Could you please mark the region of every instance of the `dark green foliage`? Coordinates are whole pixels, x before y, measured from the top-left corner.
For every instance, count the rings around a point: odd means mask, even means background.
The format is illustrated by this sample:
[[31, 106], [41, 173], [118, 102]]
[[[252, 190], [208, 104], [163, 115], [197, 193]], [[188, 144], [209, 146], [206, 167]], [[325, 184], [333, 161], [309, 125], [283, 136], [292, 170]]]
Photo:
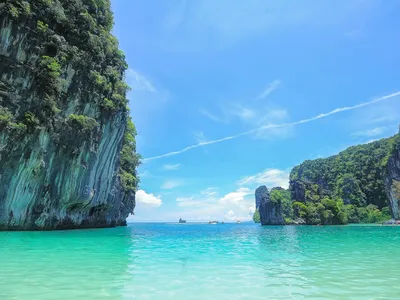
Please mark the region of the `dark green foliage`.
[[37, 30], [43, 33], [46, 33], [47, 32], [49, 28], [48, 24], [46, 24], [39, 20], [37, 23]]
[[14, 134], [18, 136], [18, 137], [25, 132], [27, 128], [25, 124], [15, 122], [15, 120], [13, 114], [6, 108], [0, 106], [0, 131], [8, 131], [12, 134]]
[[272, 188], [270, 194], [270, 200], [273, 202], [282, 204], [281, 205], [284, 218], [292, 218], [293, 214], [293, 211], [291, 197], [290, 191], [282, 188]]
[[25, 124], [29, 132], [33, 132], [36, 128], [37, 129], [40, 124], [40, 122], [39, 120], [34, 113], [30, 112], [26, 112], [24, 115], [23, 123]]
[[[44, 125], [52, 125], [57, 113], [62, 113], [62, 103], [65, 99], [65, 95], [61, 93], [62, 85], [67, 66], [72, 64], [72, 68], [79, 71], [79, 76], [75, 76], [80, 82], [92, 79], [93, 85], [89, 88], [85, 87], [81, 92], [88, 95], [83, 97], [89, 101], [96, 101], [99, 107], [108, 112], [126, 111], [127, 104], [126, 93], [129, 89], [122, 79], [127, 66], [123, 52], [118, 49], [118, 40], [110, 33], [113, 23], [113, 18], [109, 0], [39, 0], [35, 1], [13, 0], [5, 0], [0, 7], [0, 14], [16, 19], [27, 28], [33, 28], [28, 35], [33, 52], [40, 57], [35, 67], [37, 92], [42, 100], [35, 108], [27, 108], [31, 111], [35, 112]], [[80, 90], [67, 91], [69, 95]]]
[[[290, 176], [291, 181], [298, 180], [304, 182], [309, 182], [313, 183], [319, 188], [328, 190], [333, 197], [339, 197], [346, 203], [361, 206], [372, 204], [376, 205], [381, 208], [387, 205], [387, 198], [383, 178], [385, 167], [384, 161], [390, 151], [393, 142], [393, 138], [389, 138], [371, 143], [351, 147], [334, 156], [324, 159], [308, 160], [293, 169]], [[306, 193], [311, 194], [317, 198], [321, 192], [307, 188]], [[318, 202], [321, 199], [314, 199]]]
[[13, 120], [13, 114], [6, 108], [0, 106], [0, 129], [3, 128], [7, 127]]
[[73, 114], [69, 116], [68, 123], [75, 129], [79, 131], [88, 132], [92, 131], [94, 129], [98, 126], [98, 124], [94, 118], [89, 117], [82, 115], [77, 115]]
[[393, 189], [398, 200], [399, 198], [400, 200], [400, 181], [394, 180], [393, 181]]
[[30, 112], [26, 112], [24, 115], [24, 123], [28, 126], [30, 126], [35, 127], [39, 125], [39, 121], [35, 115], [36, 114], [34, 114]]
[[388, 206], [381, 209], [383, 210], [379, 210], [377, 206], [370, 204], [369, 206], [356, 208], [356, 214], [358, 218], [358, 222], [363, 223], [377, 223], [385, 221], [391, 219], [391, 218]]
[[305, 203], [299, 202], [294, 202], [292, 206], [293, 208], [293, 219], [300, 218], [305, 220], [307, 224], [314, 225], [318, 225], [320, 224], [325, 225], [344, 224], [348, 224], [348, 215], [346, 211], [346, 206], [341, 199], [331, 199], [328, 197], [324, 197], [319, 203], [315, 203], [309, 202]]
[[260, 219], [260, 214], [258, 210], [257, 209], [254, 213], [252, 218], [255, 223], [259, 223], [261, 222]]
[[120, 176], [121, 182], [126, 191], [135, 191], [138, 184], [138, 178], [136, 172], [136, 168], [140, 162], [140, 156], [136, 152], [136, 143], [135, 138], [136, 134], [136, 130], [133, 123], [130, 118], [128, 118], [127, 125], [127, 129], [124, 136], [124, 140], [120, 158]]
[[293, 200], [293, 218], [304, 218], [308, 224], [335, 224], [360, 223], [373, 223], [380, 222], [390, 219], [387, 196], [383, 179], [387, 168], [387, 162], [400, 135], [370, 143], [351, 147], [334, 156], [324, 159], [308, 160], [293, 169], [290, 176], [291, 183], [290, 188]]

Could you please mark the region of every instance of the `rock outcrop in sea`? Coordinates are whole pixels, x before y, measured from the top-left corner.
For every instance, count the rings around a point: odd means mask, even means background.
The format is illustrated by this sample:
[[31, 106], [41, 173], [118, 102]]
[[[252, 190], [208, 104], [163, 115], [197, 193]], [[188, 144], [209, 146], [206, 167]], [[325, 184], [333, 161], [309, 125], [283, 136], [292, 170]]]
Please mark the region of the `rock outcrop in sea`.
[[126, 64], [123, 53], [118, 49], [118, 41], [110, 34], [113, 21], [109, 1], [69, 0], [37, 1], [13, 0], [0, 3], [0, 206], [0, 230], [42, 230], [115, 226], [125, 225], [127, 216], [133, 212], [135, 205], [135, 192], [137, 185], [136, 167], [138, 163], [135, 146], [135, 129], [129, 117], [126, 96], [127, 86], [123, 81]]
[[283, 215], [281, 203], [272, 201], [268, 190], [266, 186], [261, 186], [256, 189], [255, 193], [256, 203], [260, 203], [259, 208], [260, 220], [262, 225], [284, 225], [285, 223]]

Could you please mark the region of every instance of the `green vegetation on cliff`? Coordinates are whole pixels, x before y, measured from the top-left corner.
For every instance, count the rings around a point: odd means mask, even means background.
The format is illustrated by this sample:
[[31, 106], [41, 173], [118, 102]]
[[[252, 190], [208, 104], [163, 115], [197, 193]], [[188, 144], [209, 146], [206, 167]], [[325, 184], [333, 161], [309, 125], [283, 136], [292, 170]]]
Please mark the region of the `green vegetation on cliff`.
[[290, 188], [294, 211], [294, 218], [303, 218], [307, 224], [336, 224], [381, 222], [390, 219], [390, 212], [388, 206], [388, 198], [384, 180], [387, 169], [387, 162], [393, 150], [397, 136], [366, 144], [353, 146], [333, 156], [323, 159], [309, 160], [294, 168], [290, 175]]
[[124, 77], [127, 66], [124, 54], [119, 48], [117, 39], [111, 34], [113, 19], [110, 0], [2, 0], [0, 6], [0, 111], [0, 228], [24, 229], [98, 227], [123, 225], [127, 216], [132, 213], [135, 206], [135, 193], [139, 181], [136, 170], [141, 158], [136, 152], [136, 129], [129, 116], [127, 93], [129, 89]]
[[258, 210], [257, 209], [254, 213], [252, 218], [255, 223], [260, 223], [260, 214]]
[[344, 200], [346, 204], [351, 204], [359, 206], [365, 206], [369, 204], [373, 204], [381, 208], [387, 205], [387, 197], [383, 180], [387, 160], [393, 146], [394, 138], [388, 138], [366, 144], [351, 147], [343, 151], [338, 154], [325, 159], [308, 160], [293, 169], [290, 176], [291, 181], [298, 181], [303, 183], [306, 190], [305, 196], [305, 200], [319, 203], [321, 195], [328, 194], [334, 197], [338, 197]]
[[[293, 168], [290, 175], [290, 186], [288, 190], [277, 187], [271, 189], [269, 201], [279, 204], [286, 224], [299, 224], [322, 225], [357, 223], [373, 223], [382, 222], [399, 216], [400, 182], [400, 177], [398, 165], [400, 153], [400, 133], [394, 136], [370, 143], [350, 147], [336, 155], [324, 159], [308, 160]], [[260, 214], [257, 210], [253, 218], [255, 222], [259, 220]]]
[[[124, 73], [127, 68], [123, 52], [119, 50], [117, 40], [110, 32], [113, 25], [113, 17], [110, 0], [39, 0], [35, 1], [13, 0], [5, 0], [0, 6], [0, 14], [8, 17], [10, 21], [20, 23], [30, 30], [27, 36], [32, 56], [27, 58], [24, 67], [33, 69], [35, 75], [33, 85], [37, 87], [35, 91], [40, 102], [29, 103], [25, 102], [23, 106], [17, 105], [12, 101], [0, 103], [0, 127], [9, 131], [19, 130], [28, 134], [46, 127], [55, 132], [68, 129], [72, 132], [81, 131], [82, 141], [91, 133], [96, 134], [96, 128], [101, 125], [95, 121], [104, 115], [122, 112], [126, 115], [127, 128], [121, 153], [122, 155], [120, 173], [121, 181], [126, 189], [135, 191], [138, 181], [135, 169], [139, 162], [139, 156], [135, 154], [135, 128], [129, 117], [126, 94], [129, 88], [124, 81]], [[79, 103], [81, 114], [67, 114], [69, 103], [77, 92], [85, 93], [82, 98], [86, 99], [86, 103]], [[87, 116], [84, 112], [94, 105], [98, 107], [96, 115]], [[73, 86], [69, 84], [73, 73], [75, 81]], [[60, 138], [60, 142], [68, 143], [68, 139]], [[73, 137], [80, 139], [78, 135]]]

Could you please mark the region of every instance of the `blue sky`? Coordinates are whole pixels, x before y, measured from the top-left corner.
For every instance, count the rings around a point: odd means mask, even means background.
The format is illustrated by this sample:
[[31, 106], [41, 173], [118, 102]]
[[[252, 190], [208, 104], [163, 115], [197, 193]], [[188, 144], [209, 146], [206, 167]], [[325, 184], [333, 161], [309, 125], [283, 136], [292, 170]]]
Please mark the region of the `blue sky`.
[[176, 0], [163, 1], [111, 0], [115, 16], [114, 31], [126, 56], [129, 66], [126, 78], [132, 89], [129, 95], [132, 116], [138, 131], [137, 147], [144, 160], [139, 170], [141, 182], [137, 197], [137, 206], [132, 221], [175, 221], [181, 217], [191, 221], [207, 221], [213, 219], [229, 221], [249, 219], [254, 208], [254, 190], [259, 184], [287, 186], [290, 169], [304, 160], [332, 155], [354, 144], [364, 143], [396, 133], [400, 122], [400, 45], [398, 32], [400, 25], [400, 2], [391, 0], [297, 1]]

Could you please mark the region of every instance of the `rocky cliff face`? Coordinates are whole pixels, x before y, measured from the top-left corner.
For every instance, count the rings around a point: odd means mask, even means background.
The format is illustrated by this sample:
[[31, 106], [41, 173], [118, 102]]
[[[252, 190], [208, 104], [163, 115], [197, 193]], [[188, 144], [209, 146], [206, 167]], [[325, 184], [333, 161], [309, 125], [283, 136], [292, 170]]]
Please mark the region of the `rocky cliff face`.
[[400, 220], [400, 131], [399, 134], [395, 137], [392, 152], [388, 160], [387, 167], [387, 173], [385, 177], [386, 190], [388, 195], [392, 217], [397, 220]]
[[260, 220], [262, 225], [284, 225], [285, 223], [283, 216], [282, 207], [281, 203], [275, 202], [271, 200], [269, 192], [266, 186], [261, 186], [256, 189], [255, 196], [256, 202], [260, 203], [259, 210], [260, 216]]
[[127, 216], [132, 213], [135, 205], [135, 191], [137, 182], [135, 169], [138, 161], [135, 151], [135, 131], [126, 108], [126, 86], [122, 80], [127, 65], [115, 39], [110, 33], [112, 18], [109, 0], [96, 5], [93, 1], [77, 0], [31, 1], [11, 0], [0, 3], [0, 218], [0, 230], [31, 230], [123, 226]]

